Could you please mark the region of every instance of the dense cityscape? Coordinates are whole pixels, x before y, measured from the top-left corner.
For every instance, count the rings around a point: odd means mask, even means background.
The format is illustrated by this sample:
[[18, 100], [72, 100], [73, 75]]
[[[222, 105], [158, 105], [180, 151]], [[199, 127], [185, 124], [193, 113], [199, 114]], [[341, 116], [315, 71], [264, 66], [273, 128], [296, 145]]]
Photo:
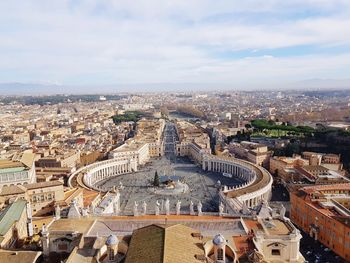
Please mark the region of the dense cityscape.
[[349, 175], [350, 129], [350, 92], [346, 90], [332, 91], [302, 91], [160, 93], [45, 96], [4, 96], [0, 98], [0, 197], [1, 202], [0, 223], [1, 258], [15, 258], [19, 262], [304, 262], [347, 262], [350, 258], [350, 179]]
[[0, 5], [0, 263], [350, 263], [350, 0], [101, 0], [1, 0]]

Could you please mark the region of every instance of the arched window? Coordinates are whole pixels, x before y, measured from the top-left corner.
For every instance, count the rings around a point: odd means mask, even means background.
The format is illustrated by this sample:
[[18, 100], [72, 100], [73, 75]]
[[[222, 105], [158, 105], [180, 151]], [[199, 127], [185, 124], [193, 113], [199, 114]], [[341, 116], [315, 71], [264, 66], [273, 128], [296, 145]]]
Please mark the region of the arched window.
[[110, 262], [111, 261], [115, 259], [114, 253], [114, 249], [110, 248], [109, 249], [109, 256], [108, 254], [109, 258]]
[[217, 251], [217, 260], [223, 260], [224, 259], [223, 250], [224, 249], [219, 248]]

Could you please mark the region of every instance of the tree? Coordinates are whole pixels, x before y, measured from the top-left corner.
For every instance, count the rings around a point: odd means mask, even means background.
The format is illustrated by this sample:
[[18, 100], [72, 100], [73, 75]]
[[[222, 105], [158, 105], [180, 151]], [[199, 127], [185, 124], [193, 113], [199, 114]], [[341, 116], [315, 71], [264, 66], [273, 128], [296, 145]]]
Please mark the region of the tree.
[[157, 171], [155, 171], [154, 179], [153, 184], [153, 185], [158, 187], [160, 184], [159, 176], [158, 175]]

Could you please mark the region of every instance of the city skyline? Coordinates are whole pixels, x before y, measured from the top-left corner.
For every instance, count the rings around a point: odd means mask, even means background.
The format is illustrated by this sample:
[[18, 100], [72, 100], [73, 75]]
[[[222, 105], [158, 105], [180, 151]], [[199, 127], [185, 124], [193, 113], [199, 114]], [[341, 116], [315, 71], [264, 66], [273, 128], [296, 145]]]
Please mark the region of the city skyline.
[[31, 1], [22, 2], [14, 1], [0, 3], [0, 84], [0, 93], [5, 95], [6, 83], [20, 83], [34, 85], [43, 85], [49, 95], [56, 92], [89, 93], [98, 87], [105, 92], [146, 91], [165, 91], [172, 89], [181, 91], [216, 90], [317, 88], [346, 88], [350, 86], [349, 74], [350, 38], [346, 32], [350, 25], [350, 3], [346, 1], [266, 1], [258, 5], [256, 1], [221, 1], [217, 4], [210, 1], [202, 1], [167, 3], [160, 1], [142, 1], [138, 2], [120, 1], [95, 1], [52, 1], [48, 4]]

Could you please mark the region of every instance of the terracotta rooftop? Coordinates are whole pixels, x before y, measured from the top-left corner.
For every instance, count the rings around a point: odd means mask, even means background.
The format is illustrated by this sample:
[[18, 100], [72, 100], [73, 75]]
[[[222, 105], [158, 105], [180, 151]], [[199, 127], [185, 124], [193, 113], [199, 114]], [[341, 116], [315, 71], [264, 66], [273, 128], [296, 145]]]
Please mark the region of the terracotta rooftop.
[[90, 190], [84, 189], [83, 190], [83, 199], [84, 207], [86, 207], [90, 206], [93, 201], [100, 195], [98, 192]]
[[40, 188], [46, 187], [50, 187], [63, 185], [64, 184], [60, 181], [49, 181], [47, 182], [43, 182], [30, 184], [24, 185], [28, 190]]
[[326, 191], [343, 190], [350, 190], [350, 183], [345, 183], [341, 184], [337, 184], [325, 185], [321, 185], [309, 186], [301, 188], [300, 190], [305, 192], [308, 194], [318, 191]]
[[90, 218], [85, 218], [81, 219], [61, 219], [53, 222], [49, 228], [50, 231], [63, 231], [72, 232], [76, 231], [80, 233], [86, 233], [90, 228], [94, 222], [94, 219]]

